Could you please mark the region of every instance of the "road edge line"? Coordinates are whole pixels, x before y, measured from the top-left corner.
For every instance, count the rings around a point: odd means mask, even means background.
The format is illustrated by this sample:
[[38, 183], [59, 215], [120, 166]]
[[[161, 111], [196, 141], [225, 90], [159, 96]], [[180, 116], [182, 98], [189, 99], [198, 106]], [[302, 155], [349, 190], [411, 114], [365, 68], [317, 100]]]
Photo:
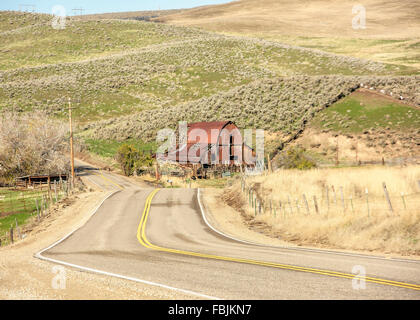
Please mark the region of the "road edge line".
[[69, 263], [64, 261], [48, 258], [42, 255], [46, 251], [56, 246], [64, 241], [81, 228], [94, 216], [105, 201], [115, 194], [122, 190], [116, 190], [109, 193], [92, 212], [86, 222], [76, 228], [68, 234], [54, 243], [47, 247], [34, 254], [34, 257], [41, 260], [58, 264], [94, 273], [113, 277], [117, 278], [145, 284], [166, 289], [182, 293], [212, 300], [221, 300], [220, 298], [214, 297], [199, 293], [187, 290], [169, 286], [162, 284], [145, 280], [113, 273], [91, 268]]
[[54, 247], [62, 242], [68, 238], [78, 230], [84, 226], [96, 213], [106, 200], [110, 198], [113, 195], [120, 191], [121, 190], [117, 190], [109, 193], [98, 205], [93, 209], [86, 222], [81, 225], [77, 227], [72, 231], [60, 239], [49, 246], [41, 250], [34, 255], [37, 258], [46, 260], [50, 258], [42, 257], [42, 253]]
[[205, 211], [201, 201], [201, 192], [200, 188], [198, 188], [197, 195], [198, 202], [202, 216], [203, 219], [207, 226], [212, 230], [218, 234], [223, 236], [229, 239], [239, 242], [252, 245], [265, 246], [269, 246], [252, 242], [235, 238], [224, 233], [212, 226], [206, 217]]
[[264, 244], [238, 239], [232, 236], [228, 235], [224, 233], [212, 226], [206, 217], [204, 208], [201, 202], [201, 191], [198, 187], [197, 198], [201, 213], [204, 221], [209, 228], [215, 232], [227, 238], [238, 242], [261, 247], [266, 247], [270, 248], [283, 249], [292, 251], [317, 253], [324, 254], [331, 254], [371, 259], [383, 260], [388, 261], [399, 262], [420, 263], [420, 260], [407, 259], [389, 258], [364, 254], [350, 253], [340, 251], [336, 251], [317, 249], [308, 248], [302, 247], [293, 247], [279, 246]]
[[[291, 270], [319, 274], [327, 276], [354, 279], [358, 276], [346, 273], [329, 270], [316, 269], [312, 268], [289, 265], [279, 264], [261, 261], [244, 259], [240, 258], [227, 257], [205, 254], [197, 252], [183, 251], [183, 250], [160, 247], [149, 242], [145, 234], [145, 228], [151, 205], [151, 202], [156, 192], [151, 192], [147, 198], [145, 208], [143, 212], [143, 215], [138, 228], [137, 237], [141, 245], [150, 249], [159, 251], [204, 258], [210, 259], [221, 260], [265, 266]], [[366, 281], [379, 284], [398, 287], [415, 290], [420, 290], [420, 286], [418, 285], [383, 279], [370, 277], [366, 277]], [[141, 230], [141, 235], [139, 231], [139, 230]]]

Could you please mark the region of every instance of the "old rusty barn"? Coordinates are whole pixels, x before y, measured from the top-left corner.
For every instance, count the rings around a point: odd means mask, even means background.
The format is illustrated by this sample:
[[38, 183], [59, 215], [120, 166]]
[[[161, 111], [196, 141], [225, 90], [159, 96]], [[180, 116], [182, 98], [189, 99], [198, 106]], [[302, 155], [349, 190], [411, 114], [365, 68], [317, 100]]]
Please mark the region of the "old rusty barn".
[[244, 143], [240, 130], [232, 121], [214, 121], [210, 122], [196, 122], [187, 124], [187, 136], [183, 143], [178, 142], [175, 149], [169, 151], [164, 154], [157, 155], [157, 159], [178, 163], [184, 166], [193, 167], [198, 166], [206, 168], [213, 167], [229, 167], [234, 171], [240, 170], [240, 167], [249, 166], [253, 166], [251, 159], [255, 159], [255, 153], [253, 149]]

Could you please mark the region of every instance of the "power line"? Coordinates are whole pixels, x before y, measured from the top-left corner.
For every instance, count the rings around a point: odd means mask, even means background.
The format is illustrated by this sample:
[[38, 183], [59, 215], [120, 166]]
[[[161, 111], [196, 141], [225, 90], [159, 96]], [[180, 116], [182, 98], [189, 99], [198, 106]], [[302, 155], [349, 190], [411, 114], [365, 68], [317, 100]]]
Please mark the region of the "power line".
[[19, 11], [22, 12], [30, 12], [35, 13], [36, 9], [36, 5], [30, 4], [19, 4]]
[[74, 8], [73, 10], [72, 8], [73, 14], [74, 15], [76, 15], [76, 12], [79, 12], [79, 15], [82, 16], [84, 11], [86, 10], [82, 8]]

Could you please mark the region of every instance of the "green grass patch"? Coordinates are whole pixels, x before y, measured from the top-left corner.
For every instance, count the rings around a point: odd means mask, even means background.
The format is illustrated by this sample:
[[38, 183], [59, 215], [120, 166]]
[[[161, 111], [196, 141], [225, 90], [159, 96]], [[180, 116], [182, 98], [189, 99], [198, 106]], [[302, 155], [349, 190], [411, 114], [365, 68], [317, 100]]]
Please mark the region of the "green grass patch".
[[[41, 205], [42, 194], [46, 194], [46, 191], [36, 190], [15, 190], [2, 188], [0, 191], [0, 235], [2, 236], [4, 232], [9, 231], [11, 227], [15, 228], [17, 222], [19, 226], [24, 225], [30, 217], [37, 213], [37, 206], [36, 201], [38, 201], [38, 209]], [[63, 194], [58, 193], [58, 199], [62, 198]], [[52, 198], [56, 198], [54, 194]]]
[[17, 213], [19, 214], [14, 214], [9, 216], [0, 218], [0, 235], [2, 236], [7, 232], [9, 231], [12, 226], [15, 230], [17, 220], [18, 226], [21, 226], [25, 224], [29, 218], [31, 218], [32, 214], [28, 213]]
[[119, 52], [134, 48], [140, 48], [180, 38], [179, 34], [170, 33], [151, 23], [113, 20], [103, 22], [91, 21], [73, 21], [67, 19], [66, 28], [61, 30], [52, 29], [50, 21], [45, 21], [40, 24], [32, 23], [30, 27], [19, 32], [0, 34], [0, 39], [2, 43], [3, 52], [0, 59], [0, 70], [4, 70], [52, 63], [77, 61], [96, 57], [115, 52]]
[[88, 151], [92, 153], [100, 156], [106, 158], [113, 158], [117, 152], [118, 148], [125, 143], [133, 145], [137, 150], [147, 152], [151, 151], [155, 152], [157, 148], [156, 142], [150, 142], [146, 143], [141, 140], [137, 139], [130, 139], [123, 141], [110, 140], [106, 140], [86, 139], [85, 142], [88, 148]]
[[316, 115], [312, 123], [317, 127], [323, 129], [330, 129], [336, 132], [353, 133], [359, 133], [372, 128], [386, 128], [395, 129], [401, 131], [406, 131], [420, 128], [420, 110], [378, 95], [364, 92], [356, 92], [334, 104]]

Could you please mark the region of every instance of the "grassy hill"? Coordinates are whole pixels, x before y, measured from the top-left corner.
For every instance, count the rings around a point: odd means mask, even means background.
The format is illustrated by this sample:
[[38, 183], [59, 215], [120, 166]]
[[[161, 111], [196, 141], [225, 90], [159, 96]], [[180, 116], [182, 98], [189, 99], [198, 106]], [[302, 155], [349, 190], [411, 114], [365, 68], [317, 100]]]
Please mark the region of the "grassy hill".
[[28, 111], [37, 108], [45, 109], [58, 116], [64, 116], [61, 110], [70, 96], [78, 108], [75, 112], [76, 120], [88, 122], [142, 111], [146, 109], [162, 108], [200, 99], [259, 79], [298, 75], [363, 75], [410, 74], [409, 68], [404, 70], [396, 66], [341, 56], [310, 49], [257, 39], [220, 35], [187, 28], [138, 21], [110, 20], [69, 21], [65, 30], [54, 30], [46, 20], [40, 23], [29, 14], [3, 13], [2, 21], [9, 19], [33, 19], [33, 25], [0, 34], [0, 40], [3, 44], [0, 60], [0, 108], [11, 108]]
[[[359, 161], [366, 162], [366, 161], [380, 164], [384, 161], [396, 164], [401, 164], [409, 162], [414, 163], [420, 159], [420, 109], [403, 102], [391, 98], [387, 95], [367, 89], [359, 89], [346, 97], [336, 102], [329, 107], [317, 113], [302, 135], [292, 144], [304, 148], [318, 163], [335, 164], [337, 155], [339, 157], [340, 163], [355, 165]], [[337, 145], [339, 149], [337, 154]]]
[[[239, 126], [264, 128], [272, 133], [275, 141], [273, 148], [300, 132], [317, 113], [359, 87], [361, 82], [379, 89], [393, 90], [395, 96], [403, 95], [405, 100], [415, 105], [420, 105], [418, 90], [420, 80], [414, 67], [373, 61], [253, 37], [222, 34], [186, 27], [140, 21], [96, 18], [68, 20], [64, 31], [51, 28], [51, 16], [0, 11], [0, 110], [12, 110], [26, 112], [37, 109], [47, 110], [52, 117], [66, 118], [67, 98], [73, 99], [75, 121], [81, 130], [79, 134], [96, 150], [100, 141], [109, 140], [111, 149], [117, 148], [114, 142], [129, 139], [148, 142], [153, 141], [157, 130], [164, 127], [173, 126], [180, 120], [192, 121], [229, 119], [235, 121]], [[106, 149], [98, 152], [106, 154]]]
[[329, 0], [313, 0], [309, 1], [301, 0], [292, 1], [282, 0], [240, 0], [221, 5], [201, 7], [157, 18], [155, 20], [177, 25], [199, 27], [203, 29], [222, 33], [247, 35], [321, 50], [335, 53], [370, 59], [377, 61], [420, 68], [419, 46], [420, 42], [420, 3], [415, 0], [398, 1], [386, 0], [366, 0], [361, 3], [366, 9], [366, 29], [352, 29], [352, 22], [353, 17], [352, 6], [359, 3], [348, 0], [333, 1]]

